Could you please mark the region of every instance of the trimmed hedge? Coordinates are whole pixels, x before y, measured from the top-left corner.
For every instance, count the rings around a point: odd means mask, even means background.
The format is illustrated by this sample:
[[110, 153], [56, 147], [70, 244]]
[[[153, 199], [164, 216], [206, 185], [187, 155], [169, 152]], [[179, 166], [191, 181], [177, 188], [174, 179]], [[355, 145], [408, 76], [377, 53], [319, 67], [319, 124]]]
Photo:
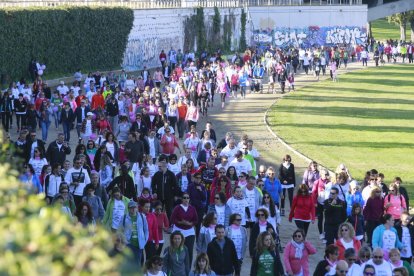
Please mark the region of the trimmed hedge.
[[46, 72], [59, 74], [73, 72], [78, 68], [108, 70], [120, 67], [130, 31], [133, 25], [134, 16], [132, 9], [117, 7], [112, 8], [100, 7], [58, 7], [54, 8], [17, 8], [0, 10], [0, 74], [14, 80], [18, 79], [23, 76], [29, 77], [28, 67], [32, 57], [47, 65]]

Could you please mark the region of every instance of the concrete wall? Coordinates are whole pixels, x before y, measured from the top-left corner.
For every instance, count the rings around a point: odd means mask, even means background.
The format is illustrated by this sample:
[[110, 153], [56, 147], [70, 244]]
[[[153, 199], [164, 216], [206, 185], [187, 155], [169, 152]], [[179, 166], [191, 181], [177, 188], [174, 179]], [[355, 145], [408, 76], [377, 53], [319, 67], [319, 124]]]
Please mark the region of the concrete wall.
[[[185, 26], [190, 23], [188, 19], [195, 14], [195, 9], [191, 8], [173, 9], [134, 10], [135, 19], [128, 40], [127, 48], [125, 52], [122, 67], [129, 71], [136, 70], [141, 70], [145, 65], [149, 68], [154, 68], [160, 66], [159, 55], [162, 49], [167, 53], [172, 46], [175, 50], [186, 48], [184, 46], [185, 36], [194, 36], [195, 41], [195, 32], [185, 34], [185, 30], [191, 29], [195, 30], [195, 26]], [[240, 19], [241, 9], [237, 8], [219, 8], [222, 25], [224, 21], [224, 16], [233, 16], [232, 35], [233, 33], [232, 46], [234, 49], [238, 47], [240, 32]], [[206, 33], [206, 37], [211, 32], [212, 24], [212, 18], [214, 14], [214, 9], [206, 8], [204, 10]], [[193, 51], [197, 51], [197, 45], [191, 40], [193, 47]]]
[[364, 43], [366, 39], [367, 5], [361, 5], [359, 6], [303, 6], [273, 7], [269, 8], [253, 7], [249, 8], [250, 19], [249, 17], [250, 29], [252, 30], [251, 43], [263, 45], [266, 44], [272, 44], [277, 47], [298, 46], [310, 47], [316, 44], [321, 45], [327, 45], [340, 43], [345, 44], [349, 44]]

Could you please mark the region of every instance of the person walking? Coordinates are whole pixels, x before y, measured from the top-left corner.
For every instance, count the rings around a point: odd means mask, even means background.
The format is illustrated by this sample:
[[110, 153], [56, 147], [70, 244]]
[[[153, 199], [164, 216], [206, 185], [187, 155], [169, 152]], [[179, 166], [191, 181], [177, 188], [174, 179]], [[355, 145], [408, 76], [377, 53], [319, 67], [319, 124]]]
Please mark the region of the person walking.
[[303, 276], [310, 276], [309, 267], [309, 256], [315, 254], [316, 250], [314, 246], [308, 241], [306, 241], [306, 237], [305, 233], [303, 229], [299, 229], [294, 231], [292, 237], [292, 241], [288, 242], [284, 250], [284, 255], [283, 262], [285, 266], [286, 272], [289, 275], [299, 275], [302, 273]]
[[298, 189], [297, 194], [294, 198], [292, 207], [290, 211], [289, 218], [289, 222], [295, 221], [296, 226], [300, 229], [304, 229], [305, 235], [307, 235], [310, 222], [314, 223], [315, 219], [315, 210], [314, 203], [312, 197], [309, 193], [309, 189], [305, 184], [301, 184]]
[[190, 272], [190, 256], [187, 248], [184, 244], [184, 238], [183, 234], [179, 231], [174, 231], [170, 236], [170, 246], [164, 250], [163, 263], [163, 270], [167, 275], [172, 276], [179, 276], [188, 275]]
[[256, 244], [256, 251], [254, 256], [252, 260], [250, 275], [265, 276], [280, 276], [284, 275], [284, 271], [283, 266], [281, 262], [280, 256], [275, 243], [273, 239], [271, 234], [267, 232], [263, 232], [258, 236]]
[[207, 250], [207, 254], [210, 260], [211, 264], [211, 269], [215, 272], [217, 276], [231, 275], [240, 276], [240, 271], [241, 269], [235, 246], [232, 240], [225, 236], [225, 229], [223, 225], [217, 225], [215, 228], [215, 232], [216, 236], [208, 245]]

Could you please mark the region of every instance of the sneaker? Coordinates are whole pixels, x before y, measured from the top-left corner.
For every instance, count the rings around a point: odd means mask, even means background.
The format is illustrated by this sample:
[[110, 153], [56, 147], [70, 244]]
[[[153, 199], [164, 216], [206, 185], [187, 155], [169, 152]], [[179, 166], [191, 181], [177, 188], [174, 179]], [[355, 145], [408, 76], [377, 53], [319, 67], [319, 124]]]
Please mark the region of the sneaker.
[[280, 215], [284, 217], [285, 215], [285, 210], [282, 209], [280, 212]]
[[323, 233], [319, 235], [319, 239], [323, 240], [325, 238], [325, 234]]

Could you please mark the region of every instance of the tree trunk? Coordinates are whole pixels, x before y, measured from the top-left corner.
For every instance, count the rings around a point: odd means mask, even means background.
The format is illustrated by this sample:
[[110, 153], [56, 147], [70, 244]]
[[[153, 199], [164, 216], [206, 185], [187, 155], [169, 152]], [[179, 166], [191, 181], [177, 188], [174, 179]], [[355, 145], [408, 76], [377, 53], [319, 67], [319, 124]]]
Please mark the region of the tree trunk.
[[406, 39], [406, 24], [405, 22], [401, 24], [400, 25], [400, 40], [405, 41]]
[[371, 23], [369, 22], [367, 22], [366, 27], [367, 27], [367, 31], [368, 41], [372, 38], [372, 32]]
[[411, 21], [410, 19], [411, 38], [411, 41], [414, 42], [414, 16]]

